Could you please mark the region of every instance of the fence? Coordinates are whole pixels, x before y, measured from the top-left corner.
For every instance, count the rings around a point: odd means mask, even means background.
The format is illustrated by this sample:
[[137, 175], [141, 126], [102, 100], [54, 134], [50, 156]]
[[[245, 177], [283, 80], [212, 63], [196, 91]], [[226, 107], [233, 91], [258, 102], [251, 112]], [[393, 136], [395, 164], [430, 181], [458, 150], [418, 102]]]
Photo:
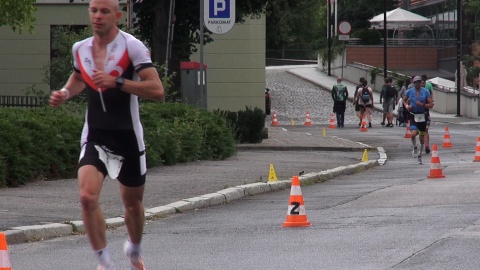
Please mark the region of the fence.
[[[456, 39], [433, 39], [401, 38], [389, 38], [386, 45], [391, 46], [415, 47], [423, 46], [446, 47], [456, 47]], [[363, 41], [359, 38], [350, 38], [348, 45], [358, 46], [362, 46], [369, 45]], [[384, 42], [382, 37], [377, 45], [383, 45]]]
[[42, 97], [34, 96], [0, 96], [0, 107], [31, 107], [29, 108], [43, 106], [45, 103], [43, 98]]

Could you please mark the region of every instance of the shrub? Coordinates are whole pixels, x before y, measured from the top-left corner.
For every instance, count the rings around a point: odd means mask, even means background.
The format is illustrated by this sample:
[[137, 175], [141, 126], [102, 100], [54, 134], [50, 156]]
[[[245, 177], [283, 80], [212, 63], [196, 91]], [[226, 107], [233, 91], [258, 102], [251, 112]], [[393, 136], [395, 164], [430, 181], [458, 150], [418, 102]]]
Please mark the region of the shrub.
[[380, 32], [374, 29], [372, 29], [364, 28], [355, 33], [355, 36], [361, 39], [364, 44], [369, 45], [376, 45], [381, 43], [381, 36]]
[[[38, 179], [53, 179], [63, 177], [74, 177], [76, 171], [80, 147], [79, 143], [85, 111], [85, 106], [76, 102], [68, 102], [63, 106], [57, 109], [45, 107], [31, 109], [17, 108], [0, 108], [0, 142], [2, 146], [0, 150], [0, 186], [17, 186]], [[224, 159], [234, 154], [236, 150], [234, 137], [224, 118], [204, 110], [183, 104], [142, 102], [140, 111], [144, 128], [144, 134], [147, 151], [147, 166], [151, 167], [163, 164], [171, 165], [180, 162], [194, 161], [201, 159]]]
[[214, 113], [220, 115], [225, 118], [235, 136], [236, 140], [240, 143], [260, 143], [262, 140], [262, 132], [264, 125], [266, 116], [264, 112], [260, 109], [256, 108], [252, 110], [249, 106], [243, 111], [233, 112], [216, 110]]
[[81, 118], [74, 114], [70, 114], [65, 110], [54, 110], [47, 107], [33, 109], [0, 109], [0, 125], [3, 127], [0, 130], [0, 143], [2, 143], [2, 148], [0, 148], [0, 167], [4, 167], [3, 172], [0, 176], [0, 185], [17, 186], [31, 180], [72, 175], [78, 158], [79, 148], [78, 140], [80, 135], [82, 125]]
[[[144, 125], [148, 131], [145, 136], [146, 143], [149, 147], [147, 149], [147, 154], [149, 158], [147, 164], [152, 165], [157, 165], [161, 162], [168, 165], [180, 162], [193, 161], [201, 159], [224, 159], [234, 154], [236, 150], [234, 137], [231, 133], [224, 119], [205, 110], [181, 103], [168, 103], [164, 104], [152, 103], [143, 103], [141, 110], [141, 115]], [[158, 141], [157, 145], [153, 147], [154, 141]]]

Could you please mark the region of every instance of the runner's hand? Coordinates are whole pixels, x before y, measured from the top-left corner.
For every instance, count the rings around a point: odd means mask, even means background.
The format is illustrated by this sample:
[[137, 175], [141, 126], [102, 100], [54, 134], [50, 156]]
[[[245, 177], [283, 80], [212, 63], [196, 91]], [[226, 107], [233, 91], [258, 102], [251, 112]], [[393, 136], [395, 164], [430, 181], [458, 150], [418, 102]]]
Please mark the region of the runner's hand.
[[60, 91], [53, 91], [51, 94], [50, 98], [49, 103], [52, 108], [55, 108], [62, 104], [67, 98], [67, 93], [59, 90]]
[[102, 88], [115, 88], [116, 86], [115, 79], [117, 78], [108, 74], [103, 71], [95, 70], [93, 75], [92, 78], [93, 81], [96, 86]]

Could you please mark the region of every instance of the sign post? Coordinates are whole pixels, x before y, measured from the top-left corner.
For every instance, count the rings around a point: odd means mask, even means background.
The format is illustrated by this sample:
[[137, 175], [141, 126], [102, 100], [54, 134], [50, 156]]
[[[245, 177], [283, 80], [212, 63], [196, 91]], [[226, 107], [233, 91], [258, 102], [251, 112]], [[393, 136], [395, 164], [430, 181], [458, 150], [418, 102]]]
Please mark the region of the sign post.
[[342, 21], [338, 24], [339, 40], [343, 41], [344, 49], [343, 47], [342, 62], [342, 68], [341, 75], [343, 79], [344, 60], [345, 54], [346, 41], [349, 41], [350, 34], [352, 29], [351, 25], [349, 22], [344, 20], [345, 21]]
[[208, 30], [216, 34], [224, 34], [231, 30], [235, 23], [235, 0], [204, 0], [207, 1], [204, 7], [204, 23]]
[[208, 30], [216, 34], [224, 34], [231, 30], [235, 22], [235, 0], [200, 0], [200, 76], [199, 74], [200, 82], [200, 94], [201, 100], [206, 100], [206, 97], [203, 97], [204, 93], [204, 86], [205, 82], [204, 67], [203, 51], [204, 41], [204, 27], [206, 26]]

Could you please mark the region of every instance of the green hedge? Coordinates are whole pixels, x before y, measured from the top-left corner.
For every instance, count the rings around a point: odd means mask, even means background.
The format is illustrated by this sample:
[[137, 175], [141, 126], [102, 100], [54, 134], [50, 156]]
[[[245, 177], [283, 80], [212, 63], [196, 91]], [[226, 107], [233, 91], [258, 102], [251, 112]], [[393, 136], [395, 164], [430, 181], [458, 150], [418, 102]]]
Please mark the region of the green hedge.
[[74, 175], [79, 151], [79, 139], [82, 126], [82, 116], [63, 109], [53, 110], [47, 107], [33, 109], [0, 109], [0, 143], [2, 147], [0, 147], [0, 186], [10, 185], [15, 186], [36, 179], [67, 177]]
[[[0, 186], [17, 186], [38, 179], [51, 179], [75, 176], [80, 148], [79, 142], [84, 118], [84, 105], [70, 102], [57, 109], [46, 107], [32, 109], [10, 108], [0, 108], [0, 144]], [[163, 103], [143, 102], [140, 111], [144, 129], [147, 152], [147, 166], [151, 167], [163, 164], [171, 165], [181, 162], [210, 159], [224, 159], [234, 154], [236, 150], [236, 140], [224, 117], [188, 105], [176, 103]]]
[[235, 135], [236, 140], [240, 143], [261, 143], [263, 138], [262, 133], [263, 127], [264, 129], [266, 115], [261, 109], [257, 108], [252, 109], [247, 106], [245, 110], [236, 112], [224, 111], [217, 110], [213, 113], [220, 115], [226, 119], [232, 131]]
[[205, 110], [179, 103], [168, 103], [160, 105], [153, 103], [146, 103], [142, 106], [141, 115], [145, 127], [145, 140], [147, 145], [148, 165], [155, 166], [161, 163], [169, 165], [181, 162], [210, 159], [224, 159], [234, 154], [236, 150], [236, 145], [234, 137], [224, 118], [218, 115], [209, 112]]

